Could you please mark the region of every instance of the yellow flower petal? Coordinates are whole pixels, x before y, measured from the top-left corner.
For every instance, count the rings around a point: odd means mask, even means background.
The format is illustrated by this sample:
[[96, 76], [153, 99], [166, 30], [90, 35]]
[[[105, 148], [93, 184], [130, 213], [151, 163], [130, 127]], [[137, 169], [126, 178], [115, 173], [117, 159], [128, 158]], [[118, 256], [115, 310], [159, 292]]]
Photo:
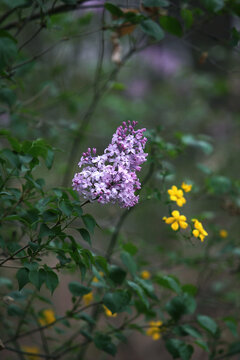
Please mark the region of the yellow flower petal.
[[196, 228], [195, 230], [192, 231], [194, 232], [192, 232], [195, 238], [196, 236], [196, 239], [199, 235], [199, 232]]
[[150, 272], [146, 270], [143, 270], [141, 273], [141, 278], [144, 279], [149, 279], [151, 276]]
[[87, 306], [92, 302], [93, 298], [93, 293], [91, 292], [87, 294], [82, 297], [83, 301], [85, 306]]
[[53, 311], [54, 310], [48, 309], [47, 309], [43, 311], [41, 316], [38, 320], [41, 325], [43, 326], [47, 325], [56, 321], [55, 315]]
[[171, 228], [175, 231], [177, 231], [179, 229], [179, 225], [178, 222], [175, 221], [171, 226]]
[[186, 229], [188, 226], [188, 224], [186, 222], [182, 221], [180, 221], [179, 224], [182, 229]]
[[179, 211], [175, 210], [173, 212], [172, 210], [172, 215], [175, 219], [179, 217], [180, 215]]
[[175, 218], [174, 217], [170, 217], [168, 218], [164, 221], [168, 224], [170, 224], [174, 222], [175, 220]]
[[152, 339], [156, 341], [157, 340], [159, 340], [161, 336], [160, 333], [155, 333], [152, 335]]
[[181, 198], [181, 196], [182, 198], [184, 194], [182, 190], [181, 189], [177, 191], [177, 196]]
[[112, 313], [110, 309], [109, 309], [104, 305], [103, 305], [106, 316], [111, 317], [116, 317], [117, 315], [117, 313]]
[[183, 205], [183, 203], [181, 199], [178, 199], [177, 201], [177, 205], [180, 207], [184, 206]]
[[181, 215], [179, 218], [180, 221], [186, 221], [187, 220], [186, 217], [187, 216]]
[[186, 192], [190, 192], [192, 188], [192, 185], [191, 184], [187, 184], [183, 182], [181, 186], [184, 191]]

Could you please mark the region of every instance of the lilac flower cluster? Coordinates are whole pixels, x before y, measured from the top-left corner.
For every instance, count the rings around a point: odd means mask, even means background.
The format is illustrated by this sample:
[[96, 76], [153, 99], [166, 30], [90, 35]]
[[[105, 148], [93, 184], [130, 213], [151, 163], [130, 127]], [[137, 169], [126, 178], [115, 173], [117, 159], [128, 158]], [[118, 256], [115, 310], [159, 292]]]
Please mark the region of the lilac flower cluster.
[[81, 196], [90, 201], [96, 200], [102, 204], [111, 203], [117, 203], [121, 207], [133, 207], [138, 201], [139, 197], [133, 193], [142, 187], [137, 176], [136, 172], [141, 170], [141, 166], [146, 160], [147, 155], [144, 150], [147, 139], [143, 134], [146, 128], [135, 130], [134, 129], [138, 122], [127, 122], [123, 122], [122, 126], [118, 127], [116, 132], [113, 135], [112, 141], [100, 156], [96, 156], [96, 148], [92, 149], [88, 148], [88, 151], [83, 154], [78, 165], [82, 168], [81, 172], [75, 174], [73, 181], [73, 188], [78, 191]]

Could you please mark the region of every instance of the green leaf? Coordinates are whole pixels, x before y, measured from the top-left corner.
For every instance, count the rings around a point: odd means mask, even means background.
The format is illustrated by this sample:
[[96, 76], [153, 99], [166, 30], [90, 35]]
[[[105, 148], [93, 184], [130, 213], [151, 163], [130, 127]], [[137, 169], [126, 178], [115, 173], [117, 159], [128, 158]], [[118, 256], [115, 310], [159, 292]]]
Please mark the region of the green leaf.
[[46, 271], [45, 274], [46, 278], [45, 282], [47, 287], [51, 292], [52, 294], [58, 285], [59, 283], [58, 277], [55, 272], [51, 271]]
[[9, 304], [7, 311], [9, 316], [23, 316], [24, 314], [24, 310], [17, 305], [15, 304], [11, 304], [10, 306]]
[[227, 317], [223, 319], [225, 320], [224, 321], [228, 328], [230, 330], [234, 337], [238, 337], [238, 323], [236, 319], [232, 317]]
[[71, 293], [75, 296], [82, 296], [87, 294], [91, 292], [92, 291], [91, 288], [87, 287], [76, 281], [75, 281], [68, 283], [68, 287]]
[[122, 252], [120, 255], [121, 260], [123, 264], [124, 264], [131, 274], [133, 276], [135, 276], [137, 271], [137, 266], [132, 256], [127, 252]]
[[192, 356], [194, 350], [192, 346], [190, 345], [188, 345], [181, 340], [177, 339], [168, 339], [166, 342], [166, 347], [169, 352], [173, 357], [175, 360], [175, 358], [179, 358], [183, 360], [190, 360]]
[[59, 207], [62, 212], [67, 216], [70, 217], [72, 213], [72, 206], [69, 201], [61, 200], [59, 203]]
[[94, 338], [94, 343], [97, 348], [113, 356], [116, 355], [117, 350], [116, 346], [112, 343], [112, 341], [111, 337], [102, 333], [100, 333], [96, 332]]
[[159, 276], [157, 275], [154, 279], [158, 284], [164, 287], [173, 291], [178, 294], [180, 294], [182, 291], [181, 287], [179, 283], [176, 278], [175, 278], [171, 276]]
[[53, 163], [54, 157], [54, 151], [52, 149], [48, 149], [47, 151], [47, 155], [45, 161], [45, 163], [48, 169], [51, 169]]
[[181, 25], [178, 20], [174, 17], [170, 16], [161, 16], [160, 19], [160, 25], [161, 25], [163, 29], [172, 34], [181, 37], [182, 35], [182, 29]]
[[193, 297], [192, 297], [187, 294], [182, 294], [184, 295], [174, 297], [174, 298], [169, 301], [166, 305], [166, 309], [173, 319], [177, 321], [184, 315], [186, 314], [190, 314], [194, 312], [196, 308], [196, 303]]
[[4, 34], [3, 35], [1, 31], [0, 33], [0, 71], [2, 71], [7, 67], [11, 65], [17, 56], [17, 50], [16, 41], [14, 41], [12, 37], [6, 33]]
[[202, 4], [206, 7], [206, 9], [213, 12], [217, 12], [223, 9], [224, 5], [224, 0], [201, 0]]
[[192, 135], [190, 134], [183, 134], [185, 135], [181, 136], [181, 142], [185, 145], [190, 146], [197, 147], [203, 151], [206, 155], [210, 155], [213, 151], [213, 146], [207, 141], [202, 139], [198, 139]]
[[137, 281], [138, 284], [142, 287], [144, 291], [147, 295], [149, 297], [154, 300], [157, 300], [158, 299], [154, 291], [154, 288], [151, 282], [150, 281], [138, 278]]
[[185, 28], [187, 29], [191, 28], [191, 27], [193, 23], [193, 15], [191, 10], [183, 8], [181, 11], [181, 16], [184, 22]]
[[82, 216], [82, 219], [86, 227], [90, 232], [91, 233], [93, 234], [94, 233], [94, 229], [96, 225], [96, 221], [95, 220], [90, 214], [86, 214]]
[[213, 193], [217, 195], [221, 195], [229, 193], [232, 187], [232, 183], [230, 179], [226, 177], [222, 176], [212, 176], [207, 180], [207, 184], [209, 189], [211, 193]]
[[[42, 217], [44, 222], [57, 222], [59, 214], [59, 211], [57, 210], [49, 209], [45, 211], [44, 211], [42, 215]], [[41, 200], [43, 200], [42, 198]]]
[[231, 30], [231, 43], [230, 41], [231, 46], [235, 47], [236, 46], [238, 45], [240, 38], [240, 34], [239, 30], [237, 30], [234, 26]]
[[[16, 94], [10, 89], [6, 87], [4, 87], [0, 89], [0, 101], [1, 101], [7, 104], [11, 107], [16, 101]], [[19, 144], [19, 142], [14, 138], [8, 137], [9, 142], [12, 144], [14, 142]], [[18, 148], [19, 150], [19, 147]]]
[[202, 336], [200, 332], [194, 327], [190, 325], [186, 324], [180, 326], [181, 330], [183, 331], [187, 334], [192, 336], [193, 337], [199, 339], [197, 338], [202, 338]]
[[102, 256], [98, 256], [100, 255], [96, 256], [95, 257], [95, 264], [98, 268], [99, 270], [99, 268], [105, 272], [106, 272], [108, 271], [107, 267], [107, 263], [106, 259]]
[[146, 308], [150, 307], [149, 306], [149, 303], [145, 295], [143, 290], [140, 285], [136, 284], [136, 283], [131, 281], [127, 281], [127, 283], [130, 287], [132, 289], [136, 292], [139, 297]]
[[2, 152], [3, 158], [5, 158], [11, 165], [11, 166], [15, 168], [16, 167], [17, 169], [20, 165], [19, 157], [9, 149], [3, 149]]
[[45, 224], [41, 224], [39, 234], [40, 238], [42, 238], [46, 236], [48, 236], [46, 237], [50, 236], [54, 235], [54, 231], [51, 229]]
[[77, 230], [80, 232], [80, 233], [82, 237], [85, 241], [91, 245], [91, 240], [89, 232], [85, 229], [83, 228], [81, 228]]
[[122, 10], [118, 7], [115, 5], [111, 3], [108, 3], [108, 2], [104, 4], [105, 9], [106, 9], [112, 14], [118, 17], [124, 16], [124, 14]]
[[117, 313], [124, 311], [126, 306], [128, 305], [131, 299], [131, 296], [129, 292], [124, 290], [117, 290], [117, 291], [110, 293], [105, 294], [103, 298], [103, 302], [106, 307], [111, 310], [112, 314]]
[[156, 40], [159, 41], [163, 39], [164, 37], [164, 33], [161, 27], [154, 21], [150, 19], [148, 19], [143, 21], [142, 21], [140, 25], [143, 32], [152, 37]]
[[96, 322], [93, 318], [93, 317], [86, 313], [81, 313], [79, 317], [81, 319], [87, 322], [92, 325], [96, 324]]
[[195, 296], [197, 294], [197, 290], [198, 291], [196, 286], [191, 284], [186, 284], [182, 286], [182, 290], [184, 293], [188, 293], [190, 295]]
[[79, 204], [74, 204], [73, 206], [74, 216], [80, 216], [78, 217], [82, 216], [83, 211], [81, 205]]
[[126, 271], [125, 271], [121, 268], [115, 265], [111, 265], [109, 269], [109, 277], [115, 284], [120, 285], [122, 284], [126, 277]]
[[2, 0], [4, 4], [5, 4], [11, 8], [14, 9], [14, 8], [23, 6], [29, 4], [29, 5], [32, 3], [28, 1], [30, 0]]
[[3, 286], [5, 286], [10, 289], [12, 288], [12, 281], [9, 279], [5, 277], [0, 277], [0, 287]]
[[18, 281], [19, 289], [20, 291], [29, 281], [29, 276], [28, 278], [29, 271], [27, 269], [23, 268], [19, 270], [18, 271], [16, 275]]
[[218, 326], [215, 321], [211, 318], [205, 315], [198, 315], [197, 318], [197, 320], [199, 324], [203, 329], [207, 330], [210, 334], [215, 335], [218, 329]]
[[133, 243], [129, 242], [122, 245], [123, 250], [124, 250], [130, 254], [130, 255], [134, 256], [138, 251], [138, 249]]
[[229, 355], [232, 355], [230, 356], [240, 353], [240, 342], [238, 341], [236, 342], [235, 342], [231, 344], [230, 345], [228, 351]]
[[209, 348], [207, 343], [202, 339], [199, 339], [195, 341], [195, 345], [196, 344], [203, 349], [208, 352], [209, 352]]
[[169, 1], [167, 0], [143, 0], [142, 2], [144, 6], [149, 7], [167, 7], [169, 5]]
[[46, 274], [44, 270], [42, 268], [40, 271], [36, 270], [31, 270], [29, 273], [29, 279], [32, 284], [33, 284], [39, 291], [46, 278]]

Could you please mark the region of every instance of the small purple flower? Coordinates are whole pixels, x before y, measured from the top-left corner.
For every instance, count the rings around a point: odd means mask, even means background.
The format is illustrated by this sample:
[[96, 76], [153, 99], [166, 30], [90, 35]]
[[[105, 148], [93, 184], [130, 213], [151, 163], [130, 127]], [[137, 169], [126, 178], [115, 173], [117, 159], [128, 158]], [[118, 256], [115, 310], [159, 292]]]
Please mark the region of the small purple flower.
[[88, 148], [87, 152], [83, 153], [79, 163], [81, 172], [75, 174], [73, 180], [73, 188], [78, 191], [81, 196], [90, 201], [96, 200], [102, 204], [111, 203], [117, 203], [121, 207], [131, 207], [138, 203], [139, 197], [134, 194], [136, 190], [140, 189], [141, 185], [136, 172], [141, 170], [141, 166], [146, 160], [147, 155], [144, 150], [147, 139], [143, 134], [146, 128], [134, 130], [137, 124], [134, 120], [132, 123], [128, 120], [128, 124], [124, 121], [122, 126], [118, 127], [116, 132], [113, 135], [112, 141], [102, 155], [96, 156], [96, 148], [92, 149]]

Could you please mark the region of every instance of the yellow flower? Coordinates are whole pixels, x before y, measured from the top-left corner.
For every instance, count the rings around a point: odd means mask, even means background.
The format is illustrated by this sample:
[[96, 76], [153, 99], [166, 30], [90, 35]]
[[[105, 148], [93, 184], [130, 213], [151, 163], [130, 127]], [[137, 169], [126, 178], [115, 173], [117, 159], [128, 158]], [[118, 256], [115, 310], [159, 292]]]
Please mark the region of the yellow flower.
[[201, 238], [199, 239], [203, 242], [206, 236], [208, 236], [208, 234], [203, 227], [202, 223], [200, 222], [196, 219], [192, 219], [193, 223], [194, 221], [194, 225], [195, 229], [192, 232], [192, 234], [197, 238]]
[[[99, 279], [95, 276], [94, 275], [92, 282], [98, 283], [99, 281]], [[99, 274], [102, 278], [104, 275], [104, 273], [103, 272], [99, 272]]]
[[93, 300], [93, 292], [91, 292], [83, 296], [83, 299], [82, 297], [85, 306], [88, 306]]
[[181, 186], [182, 189], [186, 192], [190, 192], [192, 189], [192, 185], [191, 184], [187, 184], [183, 182]]
[[42, 312], [42, 316], [39, 319], [39, 323], [43, 326], [47, 325], [56, 321], [55, 315], [53, 311], [54, 310], [48, 309], [47, 309]]
[[186, 202], [186, 200], [183, 195], [184, 195], [183, 191], [180, 189], [178, 189], [174, 184], [171, 189], [168, 190], [168, 195], [169, 193], [170, 199], [171, 201], [175, 201], [179, 207], [182, 207]]
[[228, 232], [226, 230], [222, 229], [219, 231], [220, 238], [221, 237], [222, 238], [226, 238], [228, 236]]
[[[34, 354], [39, 354], [39, 349], [37, 347], [31, 346], [23, 346], [21, 347], [22, 351]], [[37, 356], [33, 355], [24, 355], [24, 359], [25, 358], [29, 360], [38, 360], [41, 359]]]
[[149, 327], [146, 332], [147, 335], [152, 337], [153, 340], [158, 340], [161, 336], [162, 328], [161, 330], [162, 323], [163, 325], [162, 321], [155, 321], [157, 322], [152, 321], [148, 323], [150, 327]]
[[104, 304], [103, 306], [106, 316], [111, 317], [116, 317], [117, 315], [117, 313], [112, 313], [111, 310], [109, 310]]
[[141, 273], [141, 278], [145, 280], [149, 279], [151, 276], [150, 272], [146, 270], [143, 270]]
[[189, 226], [188, 225], [186, 221], [187, 220], [185, 216], [184, 215], [180, 215], [179, 211], [175, 210], [171, 212], [172, 216], [173, 217], [163, 217], [163, 219], [167, 224], [171, 224], [171, 228], [175, 231], [176, 231], [180, 228], [185, 229]]

